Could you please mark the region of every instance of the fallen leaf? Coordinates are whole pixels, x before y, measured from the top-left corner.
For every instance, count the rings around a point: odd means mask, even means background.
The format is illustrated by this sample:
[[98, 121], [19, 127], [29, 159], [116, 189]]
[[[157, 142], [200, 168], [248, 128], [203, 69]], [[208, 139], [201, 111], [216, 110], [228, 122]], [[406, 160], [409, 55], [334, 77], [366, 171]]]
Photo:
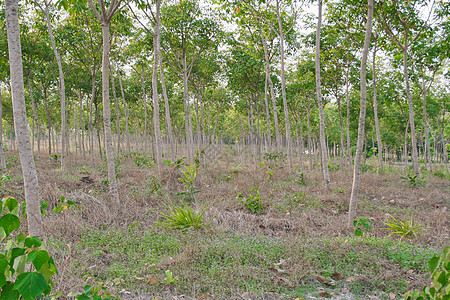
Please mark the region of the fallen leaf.
[[156, 277], [155, 275], [151, 277], [148, 282], [149, 285], [152, 285], [157, 283], [157, 275]]
[[347, 288], [343, 288], [341, 292], [344, 294], [348, 293], [349, 291], [349, 289]]
[[322, 276], [317, 275], [316, 278], [321, 282], [326, 285], [331, 286], [334, 284], [330, 282], [329, 283], [328, 279]]
[[396, 297], [396, 295], [392, 292], [389, 293], [389, 298], [391, 299], [395, 299]]
[[345, 278], [343, 275], [337, 272], [334, 272], [332, 276], [333, 279], [338, 280], [344, 280]]
[[320, 292], [318, 295], [322, 297], [329, 298], [331, 298], [331, 295], [327, 292]]
[[352, 277], [349, 277], [344, 281], [348, 282], [352, 282], [357, 280], [358, 279], [354, 276], [350, 276]]
[[142, 277], [134, 276], [134, 279], [139, 280], [143, 280], [146, 278]]

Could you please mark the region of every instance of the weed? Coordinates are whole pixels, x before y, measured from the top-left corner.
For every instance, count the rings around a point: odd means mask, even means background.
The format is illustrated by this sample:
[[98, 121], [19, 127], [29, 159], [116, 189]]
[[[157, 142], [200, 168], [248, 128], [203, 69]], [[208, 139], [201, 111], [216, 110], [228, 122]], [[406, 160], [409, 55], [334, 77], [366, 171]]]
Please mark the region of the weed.
[[165, 275], [166, 273], [165, 284], [168, 285], [175, 283], [175, 282], [180, 279], [177, 277], [173, 277], [173, 275], [172, 271], [168, 270], [166, 270]]
[[242, 192], [239, 193], [236, 198], [238, 198], [240, 203], [245, 207], [251, 211], [252, 213], [259, 214], [262, 212], [263, 208], [260, 197], [259, 188], [255, 187], [254, 187], [250, 190], [250, 194], [249, 197], [245, 197]]
[[417, 175], [413, 174], [409, 174], [405, 176], [401, 176], [401, 181], [404, 182], [408, 183], [412, 188], [417, 188], [420, 186], [424, 187], [426, 182], [421, 178]]
[[322, 206], [319, 198], [311, 195], [307, 195], [307, 193], [303, 191], [301, 191], [291, 194], [287, 194], [285, 195], [285, 199], [289, 200], [291, 202], [296, 205], [301, 206], [308, 208], [322, 208]]
[[372, 223], [372, 220], [360, 217], [361, 218], [357, 219], [355, 218], [353, 222], [355, 236], [363, 236], [364, 234], [364, 232], [368, 232], [372, 230], [370, 223]]
[[201, 229], [207, 225], [203, 222], [203, 217], [207, 207], [206, 207], [201, 211], [194, 211], [191, 207], [187, 206], [172, 206], [167, 214], [161, 213], [161, 216], [166, 220], [162, 222], [155, 222], [156, 226], [165, 227], [184, 231], [190, 228], [197, 229]]
[[76, 300], [91, 300], [89, 299], [95, 300], [108, 299], [106, 300], [121, 299], [116, 297], [111, 296], [111, 295], [103, 285], [92, 286], [90, 285], [85, 285], [84, 288], [84, 293], [77, 295], [75, 292], [69, 293], [68, 297], [75, 297]]
[[10, 181], [11, 179], [11, 177], [9, 173], [7, 173], [3, 174], [0, 178], [0, 183], [7, 182], [5, 181]]
[[306, 178], [304, 172], [302, 171], [303, 172], [298, 172], [297, 175], [297, 179], [296, 177], [295, 182], [299, 184], [300, 185], [306, 185]]
[[275, 172], [276, 171], [271, 170], [267, 170], [268, 178], [267, 179], [269, 182], [272, 178]]
[[64, 196], [62, 196], [56, 201], [59, 203], [53, 210], [54, 213], [59, 213], [76, 204], [76, 202], [75, 201], [66, 199]]
[[191, 201], [195, 200], [196, 199], [192, 196], [195, 194], [201, 191], [199, 191], [195, 189], [194, 182], [197, 175], [197, 165], [193, 164], [189, 166], [185, 166], [185, 170], [180, 171], [185, 175], [177, 180], [183, 182], [186, 189], [187, 190], [179, 193], [177, 194], [186, 196], [186, 200]]
[[386, 223], [383, 223], [389, 227], [385, 229], [392, 231], [390, 235], [394, 234], [398, 234], [401, 238], [399, 239], [408, 238], [415, 238], [424, 230], [420, 224], [415, 224], [415, 223], [412, 217], [408, 220], [404, 222], [401, 221], [396, 219], [391, 215], [389, 214], [390, 219], [388, 219]]
[[408, 292], [404, 295], [404, 299], [409, 300], [414, 300], [431, 299], [442, 300], [449, 299], [450, 295], [450, 247], [446, 247], [443, 252], [442, 256], [435, 256], [429, 260], [429, 266], [433, 282], [428, 286], [424, 287], [422, 291], [412, 291]]
[[158, 195], [161, 191], [162, 183], [160, 179], [159, 179], [155, 176], [150, 176], [149, 181], [148, 179], [147, 187], [149, 191], [153, 194], [157, 193]]
[[345, 194], [345, 192], [344, 188], [339, 188], [339, 187], [333, 190], [333, 192], [337, 194]]
[[58, 154], [53, 154], [49, 156], [50, 160], [57, 161], [60, 159], [60, 155]]
[[447, 170], [447, 172], [445, 172], [439, 169], [438, 169], [434, 171], [433, 170], [432, 174], [435, 178], [436, 177], [443, 179], [450, 179], [450, 174]]
[[154, 162], [153, 162], [152, 158], [148, 158], [143, 156], [139, 156], [134, 158], [134, 164], [139, 167], [147, 167], [152, 168], [154, 166]]
[[163, 163], [173, 168], [178, 169], [179, 169], [184, 165], [183, 160], [187, 158], [185, 157], [181, 157], [183, 158], [178, 159], [175, 161], [167, 160], [163, 160]]

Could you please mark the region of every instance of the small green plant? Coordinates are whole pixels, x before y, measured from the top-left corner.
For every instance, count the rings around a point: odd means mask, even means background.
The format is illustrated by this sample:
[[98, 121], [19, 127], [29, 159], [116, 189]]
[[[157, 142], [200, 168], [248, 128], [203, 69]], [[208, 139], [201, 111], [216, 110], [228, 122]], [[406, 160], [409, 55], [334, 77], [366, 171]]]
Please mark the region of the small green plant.
[[420, 235], [420, 234], [423, 230], [422, 226], [420, 224], [416, 224], [414, 221], [412, 215], [409, 220], [403, 222], [394, 218], [393, 216], [389, 214], [389, 217], [386, 223], [384, 223], [384, 224], [389, 227], [385, 229], [392, 231], [389, 235], [396, 234], [400, 235], [400, 239], [407, 238], [411, 238], [411, 239], [415, 238]]
[[2, 183], [8, 181], [12, 180], [11, 179], [11, 177], [9, 173], [7, 173], [3, 174], [0, 178], [0, 182]]
[[184, 231], [190, 228], [196, 229], [200, 229], [208, 225], [203, 222], [203, 217], [207, 207], [206, 207], [201, 211], [197, 211], [188, 206], [172, 206], [167, 214], [163, 213], [160, 215], [166, 220], [162, 221], [155, 222], [155, 225], [161, 227], [165, 227]]
[[364, 234], [364, 232], [368, 232], [372, 230], [370, 223], [372, 223], [372, 220], [365, 218], [359, 217], [361, 218], [356, 219], [356, 217], [353, 221], [354, 228], [354, 232], [355, 236], [360, 236], [361, 238]]
[[295, 181], [297, 183], [300, 185], [306, 185], [306, 178], [304, 172], [302, 171], [303, 172], [298, 172]]
[[153, 194], [162, 192], [161, 191], [162, 183], [160, 179], [159, 179], [155, 176], [150, 176], [149, 180], [147, 184], [148, 190]]
[[430, 285], [423, 288], [422, 291], [410, 291], [405, 294], [404, 297], [405, 300], [420, 300], [429, 299], [442, 300], [446, 300], [450, 299], [450, 246], [443, 249], [443, 254], [440, 256], [435, 256], [429, 260], [429, 265], [432, 281]]
[[282, 152], [268, 152], [263, 154], [263, 159], [267, 161], [272, 161], [274, 162], [279, 161], [283, 161], [287, 159], [287, 155]]
[[17, 200], [11, 197], [6, 197], [1, 200], [1, 213], [3, 214], [0, 220], [0, 279], [1, 299], [16, 299], [31, 300], [45, 298], [47, 299], [53, 287], [53, 283], [52, 278], [57, 272], [53, 259], [48, 253], [39, 238], [35, 237], [28, 237], [24, 234], [20, 233], [14, 238], [10, 237], [12, 232], [19, 229], [20, 225], [19, 210], [20, 207]]
[[187, 158], [185, 157], [181, 157], [183, 158], [178, 159], [175, 161], [167, 160], [163, 160], [163, 163], [173, 168], [178, 169], [179, 169], [184, 165], [183, 160]]
[[328, 163], [329, 172], [330, 171], [336, 171], [340, 169], [339, 165], [337, 164]]
[[262, 203], [260, 197], [259, 188], [255, 187], [254, 187], [250, 190], [250, 194], [249, 197], [245, 197], [242, 192], [239, 193], [236, 198], [238, 198], [240, 203], [245, 207], [251, 211], [252, 213], [259, 214], [262, 212], [263, 208]]
[[448, 178], [446, 179], [450, 179], [450, 173], [442, 171], [443, 170], [438, 169], [436, 171], [435, 169], [432, 173], [433, 176], [436, 177], [443, 179]]
[[106, 186], [110, 185], [109, 184], [109, 180], [106, 178], [107, 179], [102, 179], [101, 182], [103, 184]]
[[139, 167], [147, 167], [152, 168], [154, 165], [153, 159], [151, 158], [146, 157], [143, 155], [139, 155], [134, 158], [134, 164]]
[[274, 170], [267, 170], [268, 178], [266, 178], [270, 181], [272, 178], [275, 172]]
[[186, 196], [187, 200], [191, 201], [196, 199], [192, 196], [201, 191], [199, 191], [195, 189], [194, 182], [197, 175], [198, 170], [196, 165], [194, 164], [193, 164], [189, 166], [185, 166], [185, 170], [180, 171], [185, 175], [177, 180], [183, 182], [186, 189], [187, 190], [179, 193], [177, 194]]
[[166, 270], [165, 275], [166, 273], [165, 284], [168, 285], [175, 283], [179, 278], [177, 277], [173, 277], [173, 275], [172, 271], [168, 270]]
[[312, 195], [308, 195], [307, 193], [303, 191], [299, 191], [291, 194], [287, 194], [283, 197], [290, 202], [298, 206], [300, 206], [308, 208], [322, 208], [322, 206], [319, 198]]
[[417, 188], [420, 186], [424, 187], [426, 182], [421, 178], [417, 175], [413, 174], [409, 174], [405, 176], [401, 176], [401, 181], [404, 182], [408, 183], [412, 188]]
[[333, 190], [333, 192], [337, 194], [345, 194], [345, 192], [344, 188], [339, 188], [339, 187]]
[[59, 204], [53, 209], [54, 214], [55, 213], [59, 213], [63, 211], [76, 204], [76, 202], [75, 201], [66, 199], [64, 196], [62, 196], [57, 200]]
[[49, 156], [50, 160], [57, 161], [59, 160], [60, 156], [59, 154], [53, 154]]
[[75, 297], [76, 300], [101, 300], [101, 299], [105, 300], [120, 299], [120, 298], [112, 296], [111, 295], [103, 285], [93, 286], [89, 285], [85, 285], [84, 288], [84, 293], [80, 294], [73, 293], [73, 292], [68, 295], [68, 297]]

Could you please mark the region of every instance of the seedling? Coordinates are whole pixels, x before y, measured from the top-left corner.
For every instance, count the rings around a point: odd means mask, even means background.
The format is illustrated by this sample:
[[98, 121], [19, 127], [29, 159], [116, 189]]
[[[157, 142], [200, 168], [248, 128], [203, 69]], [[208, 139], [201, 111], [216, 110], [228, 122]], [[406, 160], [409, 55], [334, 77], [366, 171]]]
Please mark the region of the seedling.
[[252, 213], [259, 214], [261, 213], [263, 209], [261, 201], [259, 192], [259, 188], [255, 187], [253, 187], [250, 191], [250, 196], [248, 197], [244, 197], [242, 192], [239, 193], [236, 198], [238, 198], [240, 203], [245, 207], [251, 211]]
[[372, 220], [365, 218], [359, 217], [361, 218], [357, 219], [355, 218], [353, 222], [354, 226], [354, 230], [355, 236], [361, 236], [361, 238], [364, 234], [364, 232], [368, 232], [372, 230], [370, 223], [372, 223]]

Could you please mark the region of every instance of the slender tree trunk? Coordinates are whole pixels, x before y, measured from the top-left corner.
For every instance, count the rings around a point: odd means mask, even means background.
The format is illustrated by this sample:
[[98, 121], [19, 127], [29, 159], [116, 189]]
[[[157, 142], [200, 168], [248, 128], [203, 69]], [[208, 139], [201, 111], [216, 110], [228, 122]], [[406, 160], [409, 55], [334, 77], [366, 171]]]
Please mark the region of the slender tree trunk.
[[286, 138], [287, 142], [288, 154], [289, 167], [291, 175], [292, 175], [294, 171], [293, 158], [293, 154], [291, 137], [291, 133], [290, 122], [287, 103], [286, 88], [285, 72], [284, 49], [284, 34], [282, 25], [281, 14], [279, 8], [279, 0], [277, 0], [276, 3], [278, 21], [279, 29], [280, 47], [281, 65], [281, 81], [283, 104], [284, 108], [285, 122]]
[[[33, 118], [32, 137], [32, 150], [34, 154], [34, 142], [37, 125], [38, 121], [37, 122], [36, 106], [35, 104], [33, 92], [29, 76], [29, 74], [27, 74], [26, 77], [28, 86], [28, 90], [29, 90], [32, 107]], [[40, 154], [39, 152], [38, 158], [40, 158]]]
[[61, 169], [65, 169], [66, 144], [67, 135], [66, 134], [66, 122], [67, 124], [66, 115], [66, 108], [65, 89], [65, 85], [64, 74], [62, 66], [61, 58], [57, 49], [55, 41], [49, 15], [49, 8], [48, 1], [44, 0], [45, 2], [45, 9], [43, 9], [46, 18], [47, 26], [48, 31], [51, 42], [52, 48], [57, 62], [59, 74], [59, 84], [58, 86], [60, 94], [61, 112], [61, 157], [60, 155], [61, 163]]
[[40, 207], [38, 179], [29, 136], [24, 90], [22, 55], [20, 37], [20, 31], [18, 19], [18, 0], [5, 0], [5, 16], [7, 32], [8, 48], [10, 69], [11, 91], [15, 130], [17, 137], [20, 161], [21, 163], [24, 183], [28, 228], [30, 235], [42, 238], [44, 237]]
[[308, 140], [308, 150], [309, 164], [309, 168], [310, 172], [313, 168], [312, 153], [312, 142], [311, 135], [310, 116], [310, 105], [308, 102], [307, 115], [307, 122]]
[[183, 99], [185, 114], [185, 121], [186, 139], [188, 158], [192, 164], [194, 158], [193, 149], [192, 123], [191, 119], [189, 99], [188, 88], [188, 75], [186, 59], [186, 55], [183, 53]]
[[3, 112], [3, 101], [1, 89], [0, 90], [0, 167], [3, 172], [6, 172], [7, 168], [6, 167], [6, 160], [4, 151], [3, 146], [3, 126], [2, 122]]
[[264, 106], [264, 111], [266, 120], [267, 138], [267, 146], [268, 144], [267, 151], [269, 152], [271, 151], [272, 143], [271, 136], [271, 132], [270, 113], [268, 101], [268, 77], [266, 73], [265, 84], [265, 88]]
[[109, 23], [105, 21], [102, 25], [103, 48], [102, 69], [102, 87], [103, 109], [103, 113], [104, 135], [106, 147], [106, 153], [108, 172], [108, 182], [110, 194], [113, 202], [116, 206], [114, 210], [118, 211], [120, 207], [120, 202], [116, 179], [112, 140], [111, 127], [110, 102], [109, 95], [109, 56], [110, 50], [109, 27]]
[[81, 149], [84, 161], [86, 159], [85, 143], [84, 138], [85, 134], [84, 133], [85, 128], [84, 124], [83, 115], [83, 103], [81, 91], [80, 89], [80, 101], [79, 112], [79, 116], [81, 127], [80, 126], [81, 132]]
[[111, 78], [111, 82], [113, 95], [115, 105], [116, 115], [116, 121], [117, 141], [117, 156], [121, 155], [120, 154], [121, 130], [120, 132], [120, 113], [118, 100], [117, 98], [115, 84], [113, 74], [114, 74], [112, 69], [110, 65]]
[[346, 128], [347, 134], [347, 154], [349, 165], [349, 169], [353, 168], [352, 167], [352, 153], [351, 146], [350, 127], [350, 106], [349, 87], [349, 74], [350, 64], [347, 69], [346, 76], [346, 94], [347, 114]]
[[341, 104], [341, 97], [339, 96], [337, 96], [338, 110], [339, 114], [340, 130], [340, 149], [339, 153], [340, 161], [340, 169], [343, 169], [344, 167], [344, 157], [343, 159], [344, 151], [344, 131], [342, 115]]
[[[160, 173], [162, 166], [162, 162], [161, 149], [162, 145], [160, 127], [160, 120], [159, 99], [157, 82], [158, 80], [157, 76], [158, 74], [158, 67], [160, 52], [160, 25], [159, 21], [155, 22], [155, 26], [154, 28], [155, 34], [154, 49], [155, 47], [154, 56], [154, 61], [152, 81], [153, 102], [154, 106], [153, 113], [154, 130], [156, 159], [158, 170]], [[160, 10], [161, 0], [157, 0], [157, 7], [156, 11], [157, 15], [157, 20], [161, 19], [159, 16]]]
[[270, 63], [268, 51], [267, 46], [267, 41], [261, 29], [260, 28], [260, 33], [263, 44], [264, 51], [265, 55], [265, 59], [266, 67], [265, 65], [266, 79], [269, 84], [271, 95], [273, 108], [274, 120], [275, 129], [276, 143], [276, 147], [278, 151], [280, 151], [282, 144], [281, 135], [279, 129], [278, 115], [278, 111], [276, 103], [275, 94], [274, 90], [273, 83], [270, 77]]
[[117, 70], [119, 82], [120, 92], [121, 90], [121, 95], [124, 107], [125, 117], [125, 127], [127, 142], [127, 152], [130, 153], [131, 151], [130, 139], [129, 124], [129, 111], [127, 103], [125, 99], [123, 86], [122, 83], [121, 77], [118, 64], [117, 65]]
[[52, 123], [48, 105], [48, 102], [47, 91], [45, 87], [43, 87], [43, 93], [44, 105], [46, 113], [48, 125], [48, 146], [49, 158], [52, 154]]
[[[165, 118], [167, 133], [171, 151], [171, 159], [175, 159], [176, 153], [176, 143], [173, 134], [172, 124], [170, 114], [170, 109], [166, 86], [165, 83], [164, 71], [161, 52], [160, 47], [159, 50], [159, 56], [158, 54], [159, 60], [160, 76], [162, 89], [165, 107]], [[159, 16], [158, 13], [157, 16]]]
[[321, 76], [320, 61], [320, 47], [321, 33], [322, 11], [322, 0], [319, 0], [318, 9], [318, 21], [316, 35], [316, 55], [315, 59], [316, 75], [316, 84], [318, 104], [319, 109], [320, 129], [320, 138], [322, 158], [322, 167], [324, 176], [325, 184], [329, 190], [331, 182], [328, 167], [327, 148], [325, 142], [325, 126], [324, 107], [322, 99], [321, 86], [321, 81], [320, 74]]
[[412, 153], [412, 158], [414, 171], [417, 176], [420, 172], [419, 168], [417, 147], [415, 127], [414, 112], [411, 92], [410, 87], [408, 71], [407, 64], [408, 57], [407, 53], [408, 49], [407, 44], [407, 36], [405, 30], [405, 44], [403, 50], [403, 73], [404, 77], [408, 103], [409, 109], [409, 115], [411, 131]]
[[360, 76], [361, 91], [360, 112], [358, 131], [358, 136], [356, 153], [354, 167], [353, 182], [349, 208], [348, 227], [352, 229], [354, 228], [353, 222], [356, 216], [357, 200], [359, 190], [361, 170], [361, 157], [365, 134], [365, 128], [367, 93], [367, 81], [366, 83], [367, 63], [368, 53], [370, 44], [372, 27], [373, 9], [373, 0], [368, 0], [368, 12], [364, 45], [362, 56]]
[[425, 86], [425, 82], [424, 82], [422, 91], [423, 103], [423, 115], [424, 121], [425, 149], [424, 147], [425, 155], [425, 163], [426, 161], [428, 171], [430, 172], [432, 171], [431, 164], [430, 139], [429, 141], [429, 130], [427, 118], [427, 106], [426, 108], [427, 100], [426, 102], [427, 94], [427, 89]]
[[373, 101], [374, 115], [376, 131], [377, 141], [377, 147], [378, 155], [377, 153], [378, 161], [378, 168], [382, 171], [384, 171], [383, 159], [382, 156], [383, 145], [382, 144], [380, 130], [378, 114], [377, 93], [376, 69], [376, 38], [374, 41], [375, 43], [373, 57], [372, 65], [373, 79]]

